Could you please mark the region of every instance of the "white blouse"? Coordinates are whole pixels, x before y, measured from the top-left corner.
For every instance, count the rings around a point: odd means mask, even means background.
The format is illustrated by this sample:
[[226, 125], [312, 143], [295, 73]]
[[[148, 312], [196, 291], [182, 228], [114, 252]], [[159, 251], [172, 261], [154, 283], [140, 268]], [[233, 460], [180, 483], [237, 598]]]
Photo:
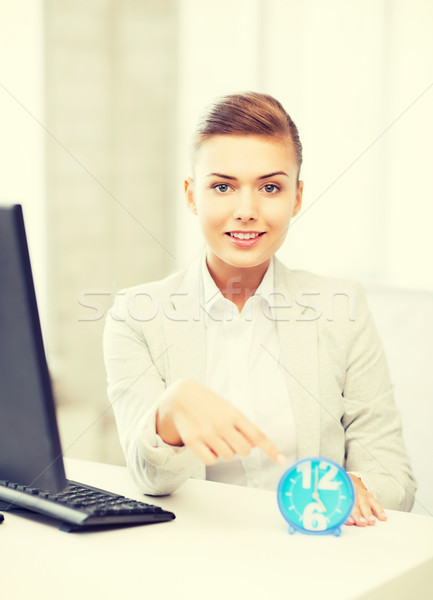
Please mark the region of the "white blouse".
[[[209, 273], [204, 256], [202, 268], [205, 304], [206, 348], [206, 385], [216, 393], [228, 400], [266, 435], [288, 459], [288, 465], [296, 460], [296, 431], [287, 382], [287, 373], [280, 365], [280, 342], [277, 334], [276, 321], [271, 319], [274, 284], [274, 265], [272, 259], [260, 285], [253, 296], [249, 297], [240, 314], [235, 304], [223, 297]], [[229, 462], [219, 459], [217, 463], [206, 468], [206, 479], [216, 481], [266, 489], [275, 490], [284, 468], [273, 461], [259, 448], [253, 448], [248, 456], [243, 458], [237, 456]]]

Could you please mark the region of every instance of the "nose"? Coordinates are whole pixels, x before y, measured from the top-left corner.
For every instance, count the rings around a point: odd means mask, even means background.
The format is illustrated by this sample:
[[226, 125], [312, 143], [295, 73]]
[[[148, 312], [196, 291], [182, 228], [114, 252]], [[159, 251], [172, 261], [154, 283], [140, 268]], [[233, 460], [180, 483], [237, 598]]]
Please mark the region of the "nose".
[[246, 222], [250, 220], [257, 220], [257, 208], [253, 192], [248, 189], [243, 189], [237, 196], [237, 200], [236, 205], [234, 211], [234, 219]]

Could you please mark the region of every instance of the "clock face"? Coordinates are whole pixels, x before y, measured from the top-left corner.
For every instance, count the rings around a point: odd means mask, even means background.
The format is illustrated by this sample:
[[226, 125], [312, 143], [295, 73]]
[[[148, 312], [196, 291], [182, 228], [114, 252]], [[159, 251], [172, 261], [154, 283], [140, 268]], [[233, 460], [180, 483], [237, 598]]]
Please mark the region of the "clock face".
[[345, 469], [330, 459], [315, 457], [300, 460], [290, 467], [283, 475], [278, 486], [277, 497], [280, 510], [284, 517], [289, 522], [291, 534], [296, 530], [306, 533], [322, 534], [332, 532], [336, 535], [340, 535], [340, 526], [345, 523], [351, 513], [354, 503], [355, 495], [352, 482]]

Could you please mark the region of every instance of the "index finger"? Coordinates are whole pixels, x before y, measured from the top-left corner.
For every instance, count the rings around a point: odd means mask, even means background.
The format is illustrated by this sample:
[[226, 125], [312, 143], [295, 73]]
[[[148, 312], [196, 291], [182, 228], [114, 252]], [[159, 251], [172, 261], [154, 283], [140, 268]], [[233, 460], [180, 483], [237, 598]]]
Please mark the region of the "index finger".
[[287, 459], [279, 449], [267, 438], [265, 434], [245, 417], [244, 416], [241, 422], [237, 424], [237, 427], [242, 434], [250, 441], [251, 445], [261, 448], [273, 461], [280, 465], [283, 465], [287, 463]]

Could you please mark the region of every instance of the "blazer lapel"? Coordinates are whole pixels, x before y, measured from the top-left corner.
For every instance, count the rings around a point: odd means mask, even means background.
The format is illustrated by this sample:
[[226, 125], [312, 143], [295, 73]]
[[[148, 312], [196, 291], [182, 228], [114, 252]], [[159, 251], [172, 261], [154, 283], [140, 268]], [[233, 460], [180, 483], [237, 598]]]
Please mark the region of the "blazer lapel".
[[197, 260], [188, 270], [178, 289], [171, 294], [165, 308], [163, 326], [168, 352], [167, 374], [168, 384], [183, 378], [188, 378], [203, 384], [205, 383], [205, 370], [206, 366], [205, 355], [206, 342], [205, 337], [204, 316], [202, 308], [203, 288], [200, 274], [201, 262]]
[[314, 314], [309, 314], [308, 309], [298, 302], [302, 289], [296, 273], [285, 268], [279, 261], [275, 259], [275, 316], [281, 347], [281, 362], [287, 378], [296, 427], [298, 454], [298, 459], [319, 454], [320, 442], [320, 407], [319, 384], [318, 333], [317, 319], [313, 319]]

